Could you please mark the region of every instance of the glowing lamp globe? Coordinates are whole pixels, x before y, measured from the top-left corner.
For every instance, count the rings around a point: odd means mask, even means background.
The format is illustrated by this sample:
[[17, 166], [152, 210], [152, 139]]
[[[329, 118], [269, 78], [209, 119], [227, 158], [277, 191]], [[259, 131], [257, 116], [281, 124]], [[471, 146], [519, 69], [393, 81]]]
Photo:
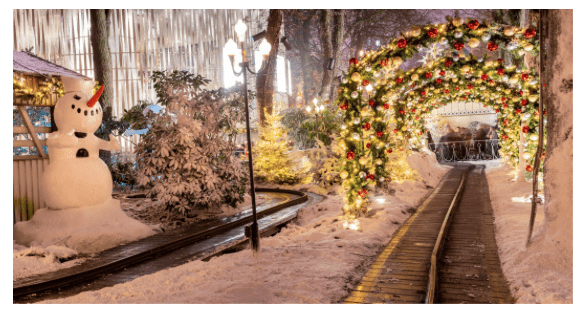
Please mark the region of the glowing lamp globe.
[[237, 34], [240, 43], [244, 41], [245, 33], [247, 30], [247, 26], [244, 24], [240, 18], [235, 26], [235, 31]]
[[311, 111], [311, 107], [309, 106], [308, 107], [307, 105], [306, 110], [308, 113]]
[[269, 54], [271, 50], [271, 46], [270, 43], [267, 42], [267, 40], [264, 40], [259, 46], [259, 51], [263, 56], [265, 60]]
[[236, 55], [238, 48], [236, 43], [231, 39], [229, 39], [227, 43], [225, 45], [224, 49], [226, 52], [228, 56], [232, 56], [233, 57]]

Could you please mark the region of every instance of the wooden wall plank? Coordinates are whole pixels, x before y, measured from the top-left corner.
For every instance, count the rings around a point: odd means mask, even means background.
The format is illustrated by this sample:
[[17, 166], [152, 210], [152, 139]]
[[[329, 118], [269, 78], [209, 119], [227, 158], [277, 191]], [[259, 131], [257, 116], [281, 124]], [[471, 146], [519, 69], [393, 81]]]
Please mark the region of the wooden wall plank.
[[20, 192], [19, 187], [20, 189], [19, 174], [19, 167], [18, 162], [14, 161], [13, 162], [13, 222], [17, 222], [21, 221], [20, 206], [19, 208], [20, 202]]

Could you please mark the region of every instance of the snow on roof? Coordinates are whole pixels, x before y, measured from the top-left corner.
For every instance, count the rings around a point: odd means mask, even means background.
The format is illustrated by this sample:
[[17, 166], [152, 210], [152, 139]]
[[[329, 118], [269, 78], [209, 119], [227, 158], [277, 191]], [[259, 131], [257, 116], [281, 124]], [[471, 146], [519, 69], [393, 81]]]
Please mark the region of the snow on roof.
[[91, 80], [91, 79], [74, 71], [55, 64], [46, 60], [28, 53], [27, 52], [13, 51], [13, 71], [29, 74], [39, 75], [62, 76], [74, 77], [86, 80]]

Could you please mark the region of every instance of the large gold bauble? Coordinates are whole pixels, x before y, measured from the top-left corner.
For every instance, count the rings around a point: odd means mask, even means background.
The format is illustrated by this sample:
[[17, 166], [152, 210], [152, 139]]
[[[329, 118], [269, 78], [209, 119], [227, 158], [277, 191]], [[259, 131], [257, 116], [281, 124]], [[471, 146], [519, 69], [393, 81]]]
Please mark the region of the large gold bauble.
[[525, 50], [522, 49], [518, 50], [519, 57], [520, 56], [524, 56], [525, 52]]
[[468, 72], [469, 70], [470, 72], [470, 67], [468, 65], [464, 65], [461, 67], [461, 71], [464, 73]]
[[361, 156], [359, 159], [359, 163], [360, 165], [364, 165], [366, 164], [368, 159], [367, 158], [366, 156]]
[[359, 169], [355, 167], [353, 170], [354, 175], [355, 174], [357, 174], [361, 171]]
[[534, 141], [538, 141], [539, 138], [538, 135], [534, 134], [530, 136], [530, 140]]
[[515, 96], [513, 97], [512, 98], [513, 103], [514, 102], [517, 102], [521, 99], [519, 97]]
[[357, 72], [355, 72], [351, 75], [351, 79], [355, 82], [360, 82], [362, 78], [361, 79], [361, 75]]
[[460, 80], [457, 78], [453, 78], [452, 81], [454, 83], [456, 83]]
[[380, 81], [381, 86], [382, 85], [386, 85], [387, 83], [387, 79], [385, 78], [381, 78]]
[[404, 126], [400, 129], [404, 132], [407, 131], [407, 126]]
[[376, 160], [375, 163], [377, 165], [382, 165], [383, 163], [383, 162], [380, 158]]
[[403, 62], [402, 58], [400, 56], [396, 56], [392, 58], [392, 63], [393, 67], [398, 68]]
[[498, 105], [494, 105], [494, 109], [499, 109], [499, 106]]
[[509, 80], [511, 84], [512, 82], [513, 84], [518, 82], [519, 78], [517, 75], [512, 76]]
[[505, 27], [504, 30], [504, 35], [509, 36], [513, 36], [515, 33], [515, 27], [511, 26], [509, 27]]
[[468, 44], [471, 48], [475, 48], [479, 46], [480, 42], [480, 40], [476, 38], [471, 38], [468, 43]]
[[420, 35], [421, 33], [421, 28], [417, 26], [413, 26], [411, 31], [411, 35], [414, 37], [416, 37]]
[[492, 60], [488, 60], [485, 62], [485, 66], [488, 67], [492, 66], [493, 65], [493, 61]]
[[530, 43], [528, 43], [524, 45], [524, 50], [526, 51], [530, 51], [534, 49], [534, 45]]
[[345, 148], [346, 150], [346, 146], [347, 146], [345, 141], [344, 139], [340, 139], [338, 142], [338, 146], [344, 150]]
[[538, 95], [532, 94], [534, 95], [530, 95], [528, 98], [529, 101], [533, 103], [537, 101], [538, 97]]
[[503, 92], [505, 92], [505, 94], [510, 94], [511, 93], [511, 89], [507, 89]]
[[454, 18], [452, 22], [455, 27], [458, 27], [463, 24], [463, 19], [461, 17], [458, 17]]
[[413, 81], [417, 81], [419, 78], [418, 74], [414, 74], [412, 75], [411, 76], [411, 80]]
[[344, 170], [340, 173], [340, 175], [342, 179], [346, 179], [347, 178], [349, 174], [348, 171]]

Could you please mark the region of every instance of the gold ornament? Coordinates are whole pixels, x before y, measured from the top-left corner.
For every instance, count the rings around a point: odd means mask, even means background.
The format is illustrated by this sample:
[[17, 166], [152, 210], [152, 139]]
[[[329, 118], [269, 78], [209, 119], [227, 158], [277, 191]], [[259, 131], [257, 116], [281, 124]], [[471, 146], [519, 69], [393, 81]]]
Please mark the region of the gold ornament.
[[407, 131], [407, 126], [404, 126], [400, 129], [403, 131]]
[[382, 85], [386, 85], [387, 83], [387, 79], [385, 78], [381, 78], [380, 81], [381, 86]]
[[538, 141], [539, 138], [538, 135], [534, 134], [530, 136], [530, 140], [534, 141]]
[[412, 30], [411, 31], [411, 35], [414, 37], [416, 37], [420, 35], [421, 33], [421, 28], [420, 28], [417, 26], [413, 26]]
[[493, 65], [493, 61], [492, 60], [488, 60], [485, 62], [485, 66], [488, 67], [492, 66]]
[[510, 83], [514, 83], [513, 84], [518, 82], [519, 78], [517, 75], [515, 75], [509, 79]]
[[382, 165], [383, 163], [383, 162], [380, 158], [375, 161], [376, 165]]
[[470, 67], [468, 65], [464, 65], [461, 67], [461, 71], [464, 73], [468, 72], [470, 71]]
[[365, 156], [361, 156], [359, 159], [359, 164], [361, 165], [365, 165], [367, 162], [367, 157]]
[[530, 51], [534, 49], [534, 45], [530, 43], [528, 43], [524, 45], [524, 50], [526, 51]]
[[398, 56], [396, 56], [392, 58], [392, 63], [394, 68], [398, 68], [403, 62], [402, 58]]
[[351, 79], [355, 82], [360, 82], [361, 80], [361, 76], [358, 72], [354, 72], [351, 76]]
[[530, 159], [531, 155], [531, 154], [525, 152], [523, 155], [523, 158], [526, 160]]
[[506, 27], [504, 30], [504, 35], [509, 36], [513, 36], [515, 32], [515, 28], [511, 26], [510, 27]]
[[458, 17], [454, 18], [452, 22], [455, 27], [458, 27], [463, 24], [463, 19], [461, 17]]
[[418, 74], [414, 74], [412, 75], [411, 76], [411, 80], [413, 81], [417, 81], [419, 78]]
[[347, 145], [346, 144], [345, 140], [344, 139], [340, 139], [338, 142], [338, 146], [342, 149], [345, 150]]
[[454, 83], [456, 83], [460, 80], [457, 78], [453, 78], [452, 81]]
[[529, 101], [533, 103], [537, 101], [538, 97], [538, 95], [532, 94], [534, 95], [530, 95], [528, 98]]
[[521, 49], [519, 50], [518, 51], [519, 56], [524, 56], [525, 52], [526, 51]]
[[340, 175], [342, 179], [346, 179], [347, 178], [349, 174], [348, 171], [345, 170], [341, 172]]
[[475, 48], [479, 46], [480, 40], [476, 38], [471, 38], [468, 43], [468, 44], [471, 48]]

